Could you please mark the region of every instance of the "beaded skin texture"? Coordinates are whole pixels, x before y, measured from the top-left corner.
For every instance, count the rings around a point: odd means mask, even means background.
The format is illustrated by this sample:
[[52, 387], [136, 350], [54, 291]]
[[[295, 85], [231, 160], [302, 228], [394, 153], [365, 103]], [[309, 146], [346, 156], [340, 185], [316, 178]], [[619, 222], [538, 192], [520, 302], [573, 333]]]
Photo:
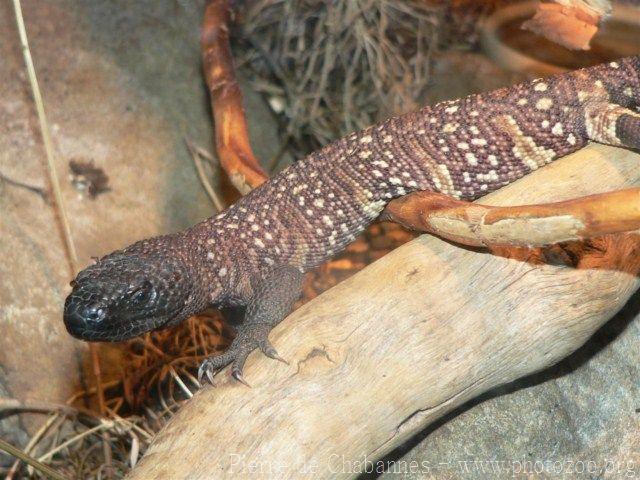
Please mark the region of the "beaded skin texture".
[[274, 358], [279, 358], [267, 338], [269, 330], [287, 315], [300, 292], [303, 272], [319, 265], [341, 250], [381, 213], [391, 199], [419, 190], [437, 191], [460, 199], [473, 200], [501, 187], [558, 158], [581, 148], [589, 141], [640, 149], [640, 55], [605, 64], [427, 107], [351, 134], [297, 162], [219, 214], [181, 233], [143, 240], [103, 258], [80, 273], [65, 304], [65, 323], [71, 335], [90, 341], [116, 341], [177, 323], [208, 306], [247, 306], [247, 314], [228, 352], [203, 362], [200, 373], [212, 378], [212, 372], [231, 362], [233, 375], [242, 381], [242, 367], [247, 354], [257, 348]]

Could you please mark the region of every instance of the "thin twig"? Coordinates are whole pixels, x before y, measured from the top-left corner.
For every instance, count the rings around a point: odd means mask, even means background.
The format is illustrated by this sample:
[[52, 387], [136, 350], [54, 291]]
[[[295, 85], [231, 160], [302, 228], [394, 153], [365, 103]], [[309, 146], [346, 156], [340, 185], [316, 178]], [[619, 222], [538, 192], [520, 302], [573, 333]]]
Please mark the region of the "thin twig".
[[82, 414], [90, 417], [99, 418], [96, 414], [90, 410], [79, 407], [74, 407], [70, 405], [51, 402], [37, 401], [22, 401], [10, 398], [0, 398], [0, 412], [7, 410], [36, 412], [53, 413], [58, 413], [68, 416]]
[[105, 422], [98, 425], [78, 434], [62, 443], [53, 449], [40, 456], [38, 460], [41, 461], [46, 461], [52, 457], [55, 454], [67, 447], [87, 436], [105, 429], [110, 425]]
[[40, 129], [45, 150], [48, 170], [52, 189], [54, 194], [54, 203], [61, 223], [65, 245], [68, 253], [71, 270], [75, 273], [78, 262], [77, 253], [63, 200], [58, 176], [55, 165], [54, 149], [51, 138], [49, 126], [47, 121], [42, 97], [38, 82], [34, 65], [29, 46], [20, 0], [13, 0], [13, 4], [16, 18], [16, 22], [26, 67], [39, 122]]
[[176, 382], [187, 396], [188, 398], [192, 398], [193, 394], [188, 388], [177, 373], [173, 367], [174, 366], [169, 366], [169, 370], [172, 376]]
[[48, 466], [44, 464], [0, 438], [0, 449], [26, 463], [53, 480], [69, 480]]
[[198, 176], [208, 196], [219, 213], [225, 208], [224, 203], [215, 191], [208, 179], [201, 160], [202, 153], [200, 152], [200, 148], [195, 146], [189, 139], [185, 137], [185, 143], [191, 155], [198, 174]]
[[[31, 438], [27, 444], [24, 450], [26, 454], [30, 454], [35, 445], [36, 445], [45, 434], [48, 430], [57, 420], [61, 418], [61, 414], [59, 413], [53, 414], [45, 421]], [[4, 480], [13, 480], [14, 476], [18, 470], [20, 463], [20, 459], [17, 459], [13, 464], [6, 476]]]
[[45, 203], [49, 203], [49, 197], [46, 191], [42, 188], [12, 179], [0, 173], [0, 182], [4, 182], [15, 187], [22, 188], [35, 193], [40, 196]]

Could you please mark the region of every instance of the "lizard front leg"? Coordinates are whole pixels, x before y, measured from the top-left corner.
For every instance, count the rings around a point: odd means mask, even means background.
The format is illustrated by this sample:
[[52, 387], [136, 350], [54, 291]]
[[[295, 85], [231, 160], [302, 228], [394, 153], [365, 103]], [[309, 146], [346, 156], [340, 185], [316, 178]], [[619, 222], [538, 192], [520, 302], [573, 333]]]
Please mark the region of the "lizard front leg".
[[282, 360], [268, 339], [268, 335], [272, 328], [285, 318], [291, 311], [295, 302], [301, 294], [303, 275], [299, 269], [289, 266], [283, 266], [273, 270], [264, 278], [259, 283], [247, 307], [245, 317], [242, 323], [237, 329], [237, 334], [228, 350], [220, 355], [205, 359], [199, 368], [198, 377], [201, 384], [205, 374], [211, 383], [216, 372], [227, 365], [232, 364], [232, 377], [248, 386], [242, 375], [244, 364], [249, 354], [258, 348], [267, 356], [274, 359]]

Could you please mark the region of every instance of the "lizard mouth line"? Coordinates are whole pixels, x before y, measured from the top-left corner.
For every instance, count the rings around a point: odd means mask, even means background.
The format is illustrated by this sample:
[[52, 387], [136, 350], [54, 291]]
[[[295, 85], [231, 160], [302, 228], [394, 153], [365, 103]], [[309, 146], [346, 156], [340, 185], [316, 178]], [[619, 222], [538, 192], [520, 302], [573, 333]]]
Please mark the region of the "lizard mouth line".
[[[105, 317], [101, 322], [107, 322], [101, 326], [89, 320], [75, 309], [65, 309], [64, 318], [64, 323], [68, 333], [75, 338], [85, 341], [104, 342], [115, 342], [127, 340], [135, 337], [149, 330], [149, 319], [140, 319], [134, 322], [129, 319], [120, 319], [113, 317]], [[168, 322], [153, 322], [157, 324], [153, 330], [164, 328]]]

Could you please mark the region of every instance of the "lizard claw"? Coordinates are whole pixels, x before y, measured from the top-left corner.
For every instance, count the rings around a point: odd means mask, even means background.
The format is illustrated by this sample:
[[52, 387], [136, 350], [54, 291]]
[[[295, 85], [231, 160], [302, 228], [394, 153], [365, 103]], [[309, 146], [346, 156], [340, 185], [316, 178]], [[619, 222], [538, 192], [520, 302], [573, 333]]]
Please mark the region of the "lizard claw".
[[206, 358], [201, 364], [198, 370], [198, 381], [202, 386], [204, 377], [213, 385], [215, 375], [224, 367], [233, 361], [235, 361], [237, 354], [233, 351], [229, 350], [218, 356]]
[[233, 378], [249, 387], [251, 386], [243, 379], [242, 372], [247, 356], [258, 347], [245, 343], [238, 344], [233, 344], [227, 351], [220, 355], [214, 357], [206, 358], [199, 367], [198, 374], [198, 381], [202, 386], [204, 377], [213, 385], [215, 376], [221, 369], [232, 363], [232, 370], [231, 374]]
[[207, 358], [201, 364], [199, 368], [197, 377], [198, 379], [198, 383], [202, 386], [204, 382], [203, 382], [205, 375], [209, 383], [213, 385], [215, 375], [214, 371], [216, 370], [212, 364], [211, 359]]
[[211, 369], [207, 368], [206, 371], [206, 375], [209, 382], [209, 383], [213, 385], [214, 381], [214, 376], [215, 376]]
[[234, 368], [231, 375], [234, 379], [243, 384], [249, 388], [251, 388], [251, 386], [244, 378], [241, 370], [238, 370]]
[[288, 361], [281, 357], [273, 346], [267, 339], [261, 343], [260, 348], [264, 355], [270, 358], [281, 362], [287, 365], [289, 365]]

